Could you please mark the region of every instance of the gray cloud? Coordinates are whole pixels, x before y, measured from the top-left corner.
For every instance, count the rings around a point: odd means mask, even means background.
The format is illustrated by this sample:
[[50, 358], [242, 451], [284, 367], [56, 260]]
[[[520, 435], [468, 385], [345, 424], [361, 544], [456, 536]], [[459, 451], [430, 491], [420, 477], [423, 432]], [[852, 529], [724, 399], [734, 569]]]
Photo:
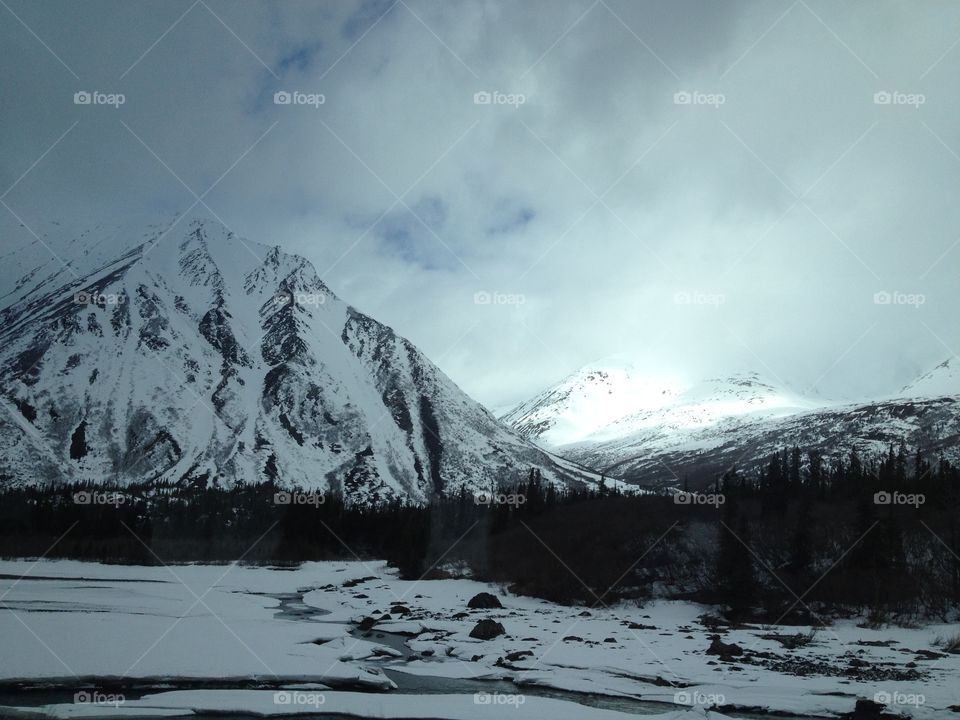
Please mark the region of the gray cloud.
[[[462, 2], [260, 3], [9, 2], [0, 25], [3, 71], [1, 193], [64, 134], [68, 133], [3, 199], [30, 226], [53, 218], [81, 224], [114, 217], [182, 213], [209, 191], [190, 213], [215, 214], [240, 234], [305, 254], [339, 295], [409, 336], [467, 391], [493, 406], [522, 398], [593, 358], [624, 351], [651, 367], [696, 375], [747, 366], [829, 395], [850, 397], [891, 391], [959, 349], [958, 311], [960, 134], [957, 124], [960, 7], [950, 4], [785, 2]], [[74, 105], [77, 90], [125, 93], [119, 109]], [[875, 292], [923, 293], [923, 306], [874, 303]], [[275, 105], [277, 91], [323, 94], [323, 104]], [[489, 104], [475, 104], [475, 93], [491, 93]], [[21, 232], [4, 242], [30, 242]]]

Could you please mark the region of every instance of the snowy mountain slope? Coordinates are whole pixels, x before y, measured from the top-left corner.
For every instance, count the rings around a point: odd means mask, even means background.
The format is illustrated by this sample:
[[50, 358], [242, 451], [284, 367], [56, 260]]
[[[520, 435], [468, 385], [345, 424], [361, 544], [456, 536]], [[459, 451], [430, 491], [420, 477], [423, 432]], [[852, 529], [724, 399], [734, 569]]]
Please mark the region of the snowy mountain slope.
[[[566, 442], [555, 442], [558, 435], [549, 431], [563, 425], [566, 412], [590, 414], [590, 391], [582, 389], [597, 372], [588, 367], [512, 411], [504, 418], [524, 434], [565, 457], [615, 477], [646, 486], [674, 487], [686, 481], [693, 487], [705, 487], [734, 464], [747, 468], [776, 450], [797, 444], [804, 448], [817, 449], [827, 458], [848, 454], [852, 445], [864, 452], [878, 451], [904, 441], [934, 455], [942, 450], [951, 458], [960, 458], [960, 381], [949, 360], [904, 389], [902, 396], [868, 403], [839, 404], [800, 395], [754, 373], [742, 373], [692, 384], [636, 407]], [[577, 407], [567, 399], [579, 396], [587, 407]], [[606, 389], [616, 393], [617, 388], [607, 383]], [[602, 403], [616, 404], [606, 397]]]
[[618, 356], [587, 365], [528, 401], [522, 402], [501, 415], [501, 419], [514, 427], [523, 435], [536, 440], [545, 446], [558, 446], [580, 441], [625, 417], [640, 407], [655, 408], [670, 403], [683, 388], [677, 381], [669, 380], [654, 381], [644, 376], [633, 364]]
[[960, 359], [954, 357], [946, 360], [930, 371], [921, 375], [902, 389], [899, 395], [903, 397], [914, 398], [926, 398], [955, 397], [960, 395]]
[[520, 403], [502, 416], [503, 420], [545, 447], [561, 447], [577, 443], [598, 443], [651, 429], [680, 430], [711, 425], [733, 417], [781, 416], [820, 406], [824, 401], [804, 397], [754, 373], [742, 373], [691, 383], [675, 379], [651, 378], [638, 371], [634, 365], [619, 358], [589, 364], [527, 402]]
[[786, 416], [817, 407], [823, 402], [804, 397], [754, 373], [737, 373], [727, 377], [711, 378], [691, 385], [676, 394], [669, 403], [646, 407], [623, 417], [585, 437], [581, 442], [602, 442], [640, 433], [647, 434], [652, 430], [658, 434], [670, 433], [681, 434], [731, 423], [751, 423], [766, 419]]
[[851, 405], [802, 412], [782, 417], [728, 418], [710, 427], [686, 432], [655, 431], [595, 444], [582, 443], [558, 448], [558, 453], [582, 463], [588, 463], [613, 476], [654, 487], [675, 487], [687, 480], [692, 488], [705, 488], [730, 467], [750, 468], [765, 460], [775, 451], [796, 445], [806, 450], [817, 450], [827, 460], [847, 456], [853, 447], [863, 455], [884, 452], [890, 446], [905, 442], [912, 447], [920, 446], [932, 460], [942, 451], [952, 461], [960, 460], [960, 402], [955, 398], [894, 401]]
[[20, 231], [18, 250], [3, 255], [0, 272], [0, 377], [4, 391], [0, 406], [0, 483], [37, 484], [71, 481], [241, 483], [275, 480], [279, 485], [338, 490], [360, 502], [397, 497], [422, 502], [446, 493], [520, 479], [535, 466], [549, 482], [577, 482], [597, 479], [567, 462], [559, 463], [498, 422], [437, 369], [407, 340], [338, 299], [303, 258], [238, 238], [216, 222], [197, 220], [167, 229], [100, 228], [79, 235], [56, 227], [33, 240]]

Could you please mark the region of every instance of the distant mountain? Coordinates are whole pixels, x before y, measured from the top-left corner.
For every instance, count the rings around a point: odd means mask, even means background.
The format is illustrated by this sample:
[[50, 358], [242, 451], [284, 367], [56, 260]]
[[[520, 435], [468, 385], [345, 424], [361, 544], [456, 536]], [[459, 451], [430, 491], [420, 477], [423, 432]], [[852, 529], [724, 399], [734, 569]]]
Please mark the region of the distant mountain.
[[733, 465], [751, 466], [778, 449], [798, 444], [805, 449], [818, 449], [827, 458], [848, 454], [853, 446], [864, 452], [883, 450], [902, 441], [933, 454], [941, 452], [960, 460], [960, 374], [949, 360], [907, 386], [898, 397], [863, 403], [836, 403], [800, 394], [756, 373], [746, 372], [687, 384], [649, 382], [624, 363], [612, 368], [608, 362], [587, 366], [503, 415], [504, 420], [545, 448], [611, 476], [649, 487], [676, 487], [687, 481], [693, 487], [705, 487]]
[[638, 371], [634, 365], [618, 357], [589, 364], [533, 398], [510, 409], [501, 417], [523, 434], [548, 447], [560, 447], [580, 443], [597, 443], [652, 429], [676, 431], [707, 427], [730, 418], [748, 416], [752, 419], [781, 416], [825, 405], [824, 401], [805, 397], [753, 372], [738, 373], [691, 383], [673, 379], [651, 378]]
[[921, 375], [902, 389], [900, 395], [904, 397], [917, 398], [924, 398], [955, 397], [960, 395], [960, 361], [956, 358], [949, 358], [930, 371]]
[[535, 447], [468, 397], [407, 340], [337, 298], [304, 258], [237, 237], [217, 223], [197, 220], [170, 228], [98, 228], [80, 233], [53, 224], [35, 239], [22, 227], [7, 228], [3, 246], [12, 249], [0, 258], [0, 444], [0, 484], [39, 485], [70, 481], [134, 483], [169, 482], [230, 485], [273, 480], [281, 485], [335, 490], [360, 503], [399, 497], [420, 503], [465, 488], [472, 490], [525, 478], [532, 467], [552, 483], [591, 483], [598, 478]]
[[501, 419], [514, 427], [523, 435], [536, 440], [546, 446], [559, 446], [580, 441], [622, 419], [641, 407], [648, 408], [662, 407], [672, 402], [682, 388], [678, 383], [664, 380], [655, 381], [646, 377], [630, 362], [619, 356], [587, 365], [528, 401], [522, 402], [501, 415]]

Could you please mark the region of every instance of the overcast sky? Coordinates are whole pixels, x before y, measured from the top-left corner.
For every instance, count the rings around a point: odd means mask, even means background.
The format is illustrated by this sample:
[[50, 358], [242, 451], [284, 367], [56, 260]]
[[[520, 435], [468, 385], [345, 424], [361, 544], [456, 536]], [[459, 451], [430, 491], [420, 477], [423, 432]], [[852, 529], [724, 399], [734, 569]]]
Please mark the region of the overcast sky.
[[[960, 350], [960, 123], [960, 4], [954, 2], [688, 1], [665, 0], [495, 1], [388, 0], [262, 3], [213, 0], [78, 2], [3, 0], [0, 4], [1, 138], [0, 197], [25, 223], [112, 221], [135, 215], [214, 215], [239, 234], [303, 254], [339, 296], [408, 337], [471, 395], [493, 407], [525, 398], [593, 359], [623, 352], [651, 371], [697, 376], [747, 368], [824, 395], [849, 398], [891, 392]], [[74, 103], [81, 91], [123, 94], [123, 105]], [[275, 102], [277, 92], [297, 93], [289, 105]]]

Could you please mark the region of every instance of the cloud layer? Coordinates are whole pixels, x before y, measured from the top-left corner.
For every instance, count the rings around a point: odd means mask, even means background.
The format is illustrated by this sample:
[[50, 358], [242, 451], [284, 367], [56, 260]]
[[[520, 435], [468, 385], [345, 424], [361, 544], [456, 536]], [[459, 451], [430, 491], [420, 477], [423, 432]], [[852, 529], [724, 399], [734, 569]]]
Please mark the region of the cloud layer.
[[[888, 393], [960, 349], [957, 288], [960, 271], [960, 125], [958, 6], [950, 3], [852, 2], [528, 2], [384, 0], [361, 2], [5, 2], [0, 30], [3, 69], [1, 211], [33, 225], [184, 213], [216, 216], [238, 233], [306, 255], [337, 294], [411, 338], [467, 391], [493, 407], [521, 399], [594, 358], [625, 352], [654, 372], [702, 375], [749, 367], [804, 389], [841, 397]], [[123, 105], [74, 104], [77, 91], [124, 94]], [[28, 243], [33, 238], [21, 231], [3, 242]]]

